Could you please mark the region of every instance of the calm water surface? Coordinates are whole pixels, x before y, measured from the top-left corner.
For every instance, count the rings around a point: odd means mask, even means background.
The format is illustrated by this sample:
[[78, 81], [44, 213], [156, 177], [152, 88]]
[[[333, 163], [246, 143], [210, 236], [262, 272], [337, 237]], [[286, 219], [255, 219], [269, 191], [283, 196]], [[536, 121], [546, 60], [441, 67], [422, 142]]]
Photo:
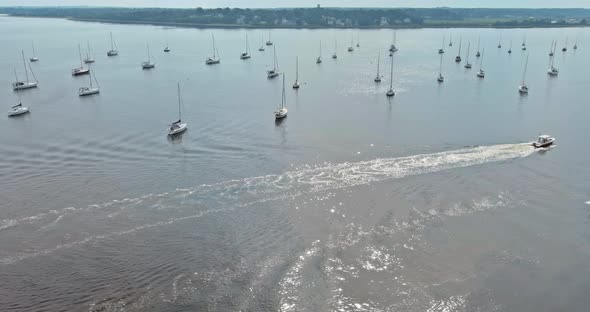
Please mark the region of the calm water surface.
[[[30, 57], [32, 41], [41, 61], [31, 64], [40, 88], [22, 92], [22, 100], [32, 113], [21, 118], [0, 118], [0, 311], [588, 311], [590, 304], [590, 170], [588, 166], [589, 101], [590, 35], [586, 29], [431, 29], [398, 31], [393, 84], [397, 96], [387, 100], [390, 60], [386, 51], [393, 33], [387, 30], [272, 30], [280, 69], [286, 73], [288, 118], [277, 125], [271, 112], [280, 104], [281, 79], [268, 80], [264, 72], [272, 66], [272, 49], [257, 51], [268, 34], [265, 30], [204, 30], [69, 22], [62, 20], [0, 17], [0, 102], [5, 111], [19, 100], [11, 88], [14, 67], [22, 77], [21, 48]], [[77, 45], [89, 41], [96, 59], [94, 69], [102, 92], [97, 96], [79, 99], [76, 89], [89, 83], [87, 77], [72, 78], [69, 71], [79, 63]], [[177, 117], [176, 83], [181, 82], [184, 114], [189, 130], [174, 141], [166, 137], [166, 126]], [[550, 42], [557, 39], [560, 50], [568, 37], [570, 51], [556, 53], [557, 79], [546, 75]], [[526, 143], [542, 132], [557, 137], [558, 147], [536, 153]], [[445, 48], [442, 85], [436, 82], [442, 36], [452, 34], [454, 46]], [[470, 41], [473, 70], [454, 62], [461, 37], [463, 59]], [[206, 67], [203, 60], [212, 53], [211, 34], [215, 35], [222, 64]], [[146, 43], [150, 44], [157, 68], [143, 72], [139, 64], [146, 59]], [[517, 93], [527, 53], [529, 96]], [[480, 62], [474, 56], [480, 36], [486, 79], [474, 77]], [[106, 58], [111, 30], [120, 49], [119, 57]], [[245, 62], [239, 59], [248, 34], [253, 57]], [[301, 90], [291, 90], [298, 55]], [[379, 51], [383, 83], [373, 83]], [[345, 49], [358, 34], [361, 46], [349, 54]], [[324, 63], [316, 65], [321, 40]], [[338, 60], [330, 59], [338, 40]], [[161, 52], [168, 39], [172, 53]], [[524, 37], [529, 51], [519, 50]], [[501, 35], [503, 48], [495, 48]], [[507, 54], [511, 40], [514, 52]], [[571, 49], [577, 39], [579, 50]]]

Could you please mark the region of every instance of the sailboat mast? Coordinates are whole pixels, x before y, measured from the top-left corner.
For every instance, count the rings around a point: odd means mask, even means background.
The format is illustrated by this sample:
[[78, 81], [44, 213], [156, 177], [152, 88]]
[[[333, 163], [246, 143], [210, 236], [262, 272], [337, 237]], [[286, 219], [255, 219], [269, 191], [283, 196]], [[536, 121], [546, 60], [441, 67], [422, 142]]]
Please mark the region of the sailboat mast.
[[321, 59], [322, 53], [322, 44], [320, 40], [320, 52], [319, 55]]
[[[89, 76], [88, 74], [89, 78], [89, 82], [90, 88], [91, 89], [93, 88], [92, 79], [92, 70]], [[90, 69], [90, 64], [89, 67]]]
[[380, 53], [378, 53], [377, 66], [377, 77], [379, 77], [380, 61]]
[[79, 55], [81, 67], [80, 65], [81, 69], [83, 66], [83, 62], [81, 52], [80, 44], [78, 44]]
[[284, 108], [285, 106], [286, 99], [285, 90], [285, 74], [283, 73], [282, 90], [282, 99], [281, 108]]
[[114, 45], [112, 32], [110, 32], [111, 49], [112, 52], [114, 49]]
[[298, 57], [296, 57], [296, 82], [298, 82]]
[[484, 55], [485, 49], [484, 49], [481, 54], [480, 68], [480, 72], [482, 70]]
[[441, 53], [440, 57], [439, 68], [439, 75], [442, 75], [442, 60], [443, 58]]
[[460, 36], [460, 40], [459, 49], [458, 55], [459, 57], [461, 53], [462, 39]]
[[274, 71], [277, 71], [278, 69], [278, 64], [276, 54], [276, 46], [273, 45], [273, 49], [274, 61]]
[[390, 90], [392, 90], [393, 74], [393, 57], [391, 57], [391, 62], [390, 77]]
[[36, 53], [34, 45], [34, 43], [32, 43], [33, 57], [36, 57]]
[[470, 45], [470, 41], [468, 44], [467, 56], [466, 59], [466, 63], [469, 63]]
[[180, 84], [178, 81], [177, 85], [177, 89], [178, 103], [179, 121], [181, 120], [181, 101], [180, 88]]
[[212, 39], [213, 53], [213, 59], [217, 58], [216, 57], [216, 53], [215, 42], [214, 35], [212, 35]]
[[21, 51], [23, 62], [23, 66], [25, 71], [26, 79], [27, 84], [29, 81], [27, 68], [24, 55], [24, 51], [22, 49]]
[[525, 82], [525, 77], [528, 65], [528, 60], [529, 56], [527, 53], [527, 59], [526, 57], [525, 65], [523, 73], [522, 83], [524, 86]]

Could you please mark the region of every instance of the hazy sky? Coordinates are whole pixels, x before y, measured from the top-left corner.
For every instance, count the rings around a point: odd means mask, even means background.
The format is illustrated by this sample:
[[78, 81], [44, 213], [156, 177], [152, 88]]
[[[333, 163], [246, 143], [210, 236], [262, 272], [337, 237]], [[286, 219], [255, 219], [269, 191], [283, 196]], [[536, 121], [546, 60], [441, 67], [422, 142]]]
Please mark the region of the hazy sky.
[[552, 8], [558, 7], [563, 8], [590, 8], [590, 0], [322, 0], [200, 0], [0, 0], [0, 6], [45, 6], [68, 5], [109, 6], [142, 7], [249, 7], [307, 7], [314, 6], [319, 3], [323, 6], [360, 7], [435, 7], [439, 6], [460, 7], [496, 7], [541, 8], [547, 7]]

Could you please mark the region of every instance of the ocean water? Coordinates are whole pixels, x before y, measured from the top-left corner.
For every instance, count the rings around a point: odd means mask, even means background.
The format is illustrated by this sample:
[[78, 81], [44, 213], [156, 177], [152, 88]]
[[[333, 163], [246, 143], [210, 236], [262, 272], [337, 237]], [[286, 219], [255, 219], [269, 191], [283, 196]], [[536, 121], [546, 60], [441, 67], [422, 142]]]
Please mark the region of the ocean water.
[[[590, 174], [586, 136], [590, 132], [588, 99], [590, 35], [586, 29], [424, 29], [396, 31], [399, 50], [393, 57], [393, 99], [384, 96], [390, 82], [388, 48], [392, 40], [391, 30], [271, 30], [280, 71], [286, 73], [288, 118], [277, 124], [272, 113], [281, 102], [281, 80], [265, 78], [273, 59], [272, 47], [257, 51], [270, 34], [265, 30], [214, 30], [72, 22], [63, 20], [0, 17], [0, 102], [6, 111], [19, 100], [10, 87], [15, 69], [22, 78], [21, 48], [30, 57], [33, 41], [40, 61], [31, 65], [40, 87], [21, 92], [23, 102], [32, 112], [20, 118], [0, 118], [0, 311], [587, 311], [590, 304], [590, 207]], [[71, 77], [70, 70], [79, 64], [78, 43], [85, 54], [88, 42], [96, 61], [92, 68], [102, 89], [100, 95], [79, 99], [77, 89], [88, 84], [88, 77]], [[189, 126], [187, 133], [172, 139], [166, 136], [166, 126], [178, 117], [176, 83], [181, 85], [183, 119]], [[528, 143], [544, 132], [558, 138], [555, 148], [535, 151]], [[561, 73], [553, 79], [546, 74], [550, 41], [559, 41], [555, 62]], [[453, 47], [446, 46], [441, 68], [446, 82], [437, 84], [441, 38], [453, 36]], [[527, 54], [529, 61], [525, 79], [531, 90], [527, 97], [517, 94]], [[205, 58], [212, 54], [212, 34], [222, 60], [220, 65], [205, 66]], [[464, 61], [470, 42], [471, 71], [453, 61], [460, 46]], [[145, 59], [148, 43], [157, 68], [144, 72], [139, 64]], [[121, 55], [108, 59], [109, 32], [113, 33]], [[291, 89], [298, 57], [301, 89]], [[248, 35], [252, 59], [239, 60]], [[374, 84], [378, 56], [383, 82]], [[351, 53], [345, 51], [352, 40], [361, 44]], [[486, 70], [485, 80], [474, 76], [480, 66]], [[322, 41], [323, 64], [315, 64]], [[479, 37], [483, 58], [475, 58]], [[172, 52], [161, 52], [167, 40]], [[567, 38], [569, 51], [560, 52]], [[528, 51], [519, 49], [525, 39]], [[512, 40], [513, 54], [506, 53]], [[330, 59], [335, 49], [339, 59]]]

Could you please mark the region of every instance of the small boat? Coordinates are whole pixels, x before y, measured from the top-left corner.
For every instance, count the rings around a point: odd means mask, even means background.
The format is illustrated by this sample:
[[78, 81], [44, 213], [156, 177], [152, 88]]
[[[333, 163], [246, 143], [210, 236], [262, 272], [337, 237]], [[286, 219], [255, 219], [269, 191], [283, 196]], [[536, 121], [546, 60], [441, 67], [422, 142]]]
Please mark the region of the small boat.
[[168, 37], [168, 33], [166, 30], [166, 44], [164, 49], [163, 50], [164, 52], [169, 53], [171, 51], [169, 47]]
[[206, 59], [206, 65], [220, 64], [220, 58], [218, 57], [218, 53], [216, 48], [215, 46], [215, 42], [214, 35], [212, 35], [213, 54], [213, 56]]
[[277, 77], [279, 75], [278, 68], [278, 64], [276, 54], [276, 48], [277, 47], [273, 46], [273, 69], [267, 71], [267, 78], [270, 79]]
[[354, 41], [351, 37], [351, 44], [348, 48], [347, 51], [349, 52], [353, 52], [354, 50]]
[[95, 60], [91, 55], [91, 49], [88, 41], [87, 44], [87, 53], [85, 58], [84, 59], [84, 63], [87, 64], [94, 63], [95, 61]]
[[557, 42], [556, 44], [555, 42], [554, 47], [552, 51], [554, 55], [550, 56], [550, 64], [547, 73], [551, 76], [557, 76], [559, 72], [559, 71], [554, 65], [555, 56], [554, 56]]
[[80, 67], [75, 68], [71, 71], [73, 76], [77, 76], [89, 74], [90, 73], [90, 69], [89, 68], [85, 68], [83, 64], [84, 64], [82, 59], [80, 45], [78, 45], [80, 62]]
[[512, 52], [512, 40], [510, 43], [509, 51], [508, 49], [508, 54], [511, 54]]
[[562, 52], [566, 52], [567, 50], [568, 43], [568, 39], [566, 36], [566, 39], [564, 47], [562, 48]]
[[551, 57], [554, 56], [554, 51], [553, 53], [554, 45], [554, 40], [552, 40], [550, 48], [549, 56]]
[[[34, 88], [38, 86], [38, 82], [30, 65], [30, 64], [31, 63], [27, 64], [26, 63], [24, 55], [24, 51], [21, 51], [24, 69], [26, 80], [24, 81], [20, 81], [17, 75], [16, 70], [17, 69], [14, 70], [15, 76], [15, 82], [12, 84], [13, 90], [17, 91], [27, 89]], [[30, 69], [32, 74], [35, 81], [29, 81], [28, 69]]]
[[11, 107], [11, 110], [8, 111], [8, 117], [13, 117], [25, 114], [30, 112], [29, 108], [22, 105], [22, 102], [20, 92], [17, 92], [19, 100], [19, 104]]
[[442, 75], [442, 60], [443, 56], [441, 53], [440, 57], [439, 72], [437, 79], [438, 82], [440, 83], [444, 82], [444, 77]]
[[263, 43], [264, 43], [263, 37], [261, 34], [261, 45], [259, 49], [257, 50], [261, 52], [265, 51], [265, 48]]
[[379, 71], [380, 67], [380, 53], [378, 54], [377, 63], [377, 73], [375, 79], [374, 77], [374, 81], [378, 83], [381, 82], [381, 76]]
[[390, 76], [390, 87], [386, 93], [387, 98], [388, 97], [391, 97], [395, 95], [395, 93], [393, 89], [393, 57], [391, 57], [391, 61]]
[[458, 53], [456, 57], [455, 56], [455, 61], [456, 63], [460, 63], [462, 60], [461, 55], [460, 57], [461, 52], [462, 40], [462, 38], [460, 38], [460, 41]]
[[579, 49], [578, 48], [577, 41], [577, 39], [574, 45], [573, 48], [575, 50]]
[[[476, 75], [477, 75], [477, 77], [481, 78], [485, 78], [485, 72], [482, 67], [483, 61], [483, 51], [482, 53], [482, 57], [480, 61], [480, 68]], [[484, 50], [485, 52], [485, 49]]]
[[155, 67], [155, 63], [153, 61], [152, 63], [151, 56], [149, 46], [150, 45], [146, 45], [147, 54], [148, 60], [144, 62], [141, 63], [142, 69], [152, 69]]
[[521, 44], [522, 48], [520, 48], [524, 51], [526, 51], [527, 47], [526, 46], [526, 35], [523, 39], [522, 46]]
[[453, 46], [452, 39], [452, 33], [450, 36], [449, 47], [452, 47]]
[[359, 48], [360, 46], [360, 34], [357, 34], [357, 42], [356, 47]]
[[480, 49], [480, 39], [478, 36], [478, 44], [477, 48], [476, 57], [480, 57], [481, 56]]
[[250, 53], [250, 49], [249, 44], [248, 37], [246, 34], [246, 48], [245, 52], [241, 53], [240, 55], [240, 59], [244, 60], [246, 59], [250, 59], [251, 57]]
[[30, 59], [29, 58], [30, 62], [35, 62], [39, 61], [39, 58], [37, 57], [35, 48], [33, 43], [32, 42], [32, 47], [33, 55]]
[[269, 34], [267, 42], [266, 40], [266, 45], [268, 46], [272, 46], [273, 44], [273, 42], [271, 40], [271, 34], [269, 29]]
[[179, 82], [177, 86], [178, 94], [178, 110], [179, 116], [178, 120], [174, 122], [169, 126], [168, 130], [168, 134], [169, 136], [173, 136], [181, 133], [187, 130], [187, 123], [183, 123], [181, 119], [181, 101], [180, 90], [180, 86]]
[[522, 94], [528, 94], [529, 89], [526, 83], [525, 82], [525, 78], [528, 65], [528, 53], [527, 56], [524, 69], [523, 74], [522, 82], [518, 88], [519, 93]]
[[472, 64], [469, 62], [470, 46], [470, 41], [468, 44], [468, 48], [466, 58], [466, 62], [464, 66], [466, 69], [470, 69], [472, 68]]
[[[95, 94], [98, 94], [100, 91], [99, 85], [93, 70], [91, 70], [89, 77], [89, 86], [87, 87], [80, 87], [78, 92], [80, 97], [81, 96], [87, 96]], [[95, 82], [96, 80], [96, 88], [93, 84], [93, 77]]]
[[337, 42], [335, 39], [335, 47], [333, 55], [332, 54], [332, 59], [337, 59]]
[[295, 82], [294, 82], [292, 87], [294, 88], [292, 89], [298, 89], [300, 88], [300, 84], [298, 80], [298, 57], [296, 57], [296, 78]]
[[322, 49], [321, 40], [320, 43], [319, 55], [316, 60], [316, 64], [318, 64], [322, 63]]
[[120, 53], [119, 52], [115, 43], [113, 39], [113, 37], [112, 32], [110, 33], [111, 49], [107, 52], [107, 56], [112, 57], [112, 56], [116, 56]]
[[282, 93], [282, 97], [281, 106], [274, 111], [275, 120], [276, 119], [282, 119], [286, 117], [288, 112], [286, 105], [285, 83], [285, 74], [283, 73]]
[[502, 48], [502, 44], [501, 43], [502, 39], [502, 35], [500, 33], [500, 38], [498, 42], [497, 48], [499, 49]]
[[443, 35], [443, 39], [442, 46], [438, 51], [439, 54], [441, 54], [445, 53], [444, 48], [445, 42], [445, 38]]
[[534, 148], [546, 148], [554, 144], [555, 142], [555, 138], [551, 137], [548, 135], [540, 135], [537, 141], [531, 143]]
[[163, 51], [167, 53], [171, 51], [169, 47], [167, 46], [166, 46]]

